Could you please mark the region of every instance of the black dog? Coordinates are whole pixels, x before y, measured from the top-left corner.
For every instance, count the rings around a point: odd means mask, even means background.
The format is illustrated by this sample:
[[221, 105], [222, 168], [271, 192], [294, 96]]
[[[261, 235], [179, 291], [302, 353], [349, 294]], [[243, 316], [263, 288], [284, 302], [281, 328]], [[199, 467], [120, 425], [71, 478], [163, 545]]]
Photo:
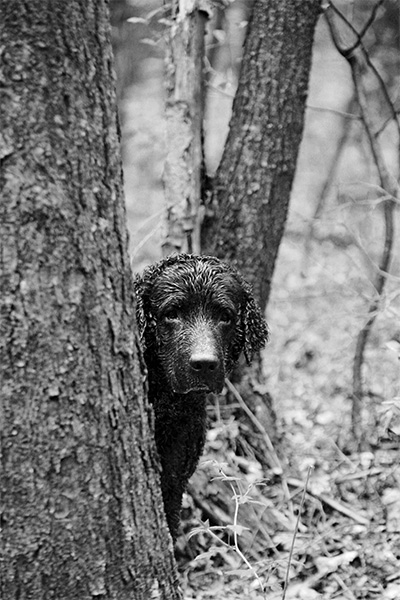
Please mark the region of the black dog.
[[137, 297], [137, 319], [144, 344], [149, 383], [149, 397], [155, 411], [155, 438], [162, 465], [161, 481], [165, 512], [172, 537], [177, 537], [182, 496], [188, 481], [196, 467], [204, 445], [206, 425], [206, 397], [209, 392], [219, 393], [223, 387], [226, 374], [231, 370], [243, 351], [249, 362], [252, 355], [263, 347], [268, 337], [267, 327], [248, 285], [232, 267], [213, 257], [182, 254], [171, 256], [148, 268], [134, 280]]

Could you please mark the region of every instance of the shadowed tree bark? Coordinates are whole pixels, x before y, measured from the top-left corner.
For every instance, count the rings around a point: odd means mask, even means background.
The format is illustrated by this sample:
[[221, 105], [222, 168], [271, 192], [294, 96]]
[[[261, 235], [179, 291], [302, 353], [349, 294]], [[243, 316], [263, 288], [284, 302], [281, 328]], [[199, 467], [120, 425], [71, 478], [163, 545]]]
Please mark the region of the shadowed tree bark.
[[128, 256], [107, 2], [102, 0], [43, 3], [36, 0], [26, 3], [11, 0], [1, 5], [3, 83], [1, 154], [0, 283], [1, 467], [0, 490], [2, 509], [0, 598], [7, 600], [22, 598], [93, 599], [179, 599], [171, 542], [163, 513], [150, 411], [145, 397], [143, 367], [136, 339], [132, 278]]
[[[247, 30], [237, 92], [234, 100], [229, 132], [220, 165], [213, 181], [201, 234], [202, 253], [215, 255], [235, 265], [252, 285], [263, 312], [267, 306], [275, 264], [286, 221], [290, 195], [303, 128], [315, 26], [320, 12], [320, 0], [294, 0], [288, 3], [277, 0], [255, 0]], [[258, 360], [249, 369], [242, 364], [233, 377], [243, 397], [264, 430], [274, 436], [274, 418], [273, 409]], [[265, 447], [265, 436], [258, 426], [260, 439], [259, 460], [277, 467], [276, 458]]]
[[202, 231], [202, 251], [207, 254], [214, 254], [235, 264], [252, 284], [262, 308], [267, 305], [275, 262], [285, 224], [300, 142], [302, 136], [315, 25], [320, 11], [320, 0], [294, 0], [288, 3], [277, 0], [255, 0], [246, 36], [238, 88], [234, 101], [229, 133], [220, 165], [212, 185], [211, 198]]

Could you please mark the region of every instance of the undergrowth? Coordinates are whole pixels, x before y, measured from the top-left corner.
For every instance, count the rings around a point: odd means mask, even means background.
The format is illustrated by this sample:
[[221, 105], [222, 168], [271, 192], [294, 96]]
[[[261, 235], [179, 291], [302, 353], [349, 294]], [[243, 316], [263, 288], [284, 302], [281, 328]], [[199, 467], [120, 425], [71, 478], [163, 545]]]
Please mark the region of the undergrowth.
[[[368, 450], [361, 452], [354, 449], [351, 431], [351, 359], [358, 314], [362, 309], [363, 298], [357, 294], [364, 284], [355, 270], [343, 278], [339, 270], [349, 265], [337, 254], [332, 277], [332, 247], [325, 248], [319, 244], [317, 263], [305, 273], [301, 268], [302, 255], [288, 235], [282, 248], [275, 289], [269, 308], [268, 320], [272, 329], [272, 341], [264, 356], [264, 368], [269, 378], [282, 438], [281, 456], [284, 472], [263, 469], [244, 440], [248, 434], [237, 415], [238, 405], [218, 401], [209, 409], [211, 423], [204, 458], [190, 484], [183, 512], [183, 535], [178, 541], [177, 555], [184, 583], [185, 598], [239, 598], [279, 600], [307, 599], [398, 600], [400, 596], [400, 533], [399, 366], [395, 349], [387, 345], [393, 334], [391, 311], [378, 316], [378, 325], [367, 354], [366, 382], [369, 393], [364, 406]], [[396, 294], [390, 310], [399, 311]]]

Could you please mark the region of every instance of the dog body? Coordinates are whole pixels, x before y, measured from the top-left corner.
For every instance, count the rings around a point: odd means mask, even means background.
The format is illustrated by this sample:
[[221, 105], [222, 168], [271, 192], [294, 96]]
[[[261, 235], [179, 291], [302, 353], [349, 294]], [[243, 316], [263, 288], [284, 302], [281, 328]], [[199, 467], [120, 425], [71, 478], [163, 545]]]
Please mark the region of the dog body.
[[196, 467], [204, 445], [206, 426], [206, 400], [208, 392], [221, 393], [226, 375], [230, 372], [243, 350], [248, 361], [253, 353], [261, 349], [267, 338], [267, 327], [253, 298], [249, 287], [233, 268], [213, 257], [183, 255], [169, 257], [146, 269], [143, 275], [136, 278], [135, 285], [138, 301], [137, 316], [144, 347], [149, 380], [149, 397], [155, 412], [155, 438], [162, 465], [161, 483], [165, 510], [169, 527], [173, 538], [177, 536], [182, 495], [189, 479]]

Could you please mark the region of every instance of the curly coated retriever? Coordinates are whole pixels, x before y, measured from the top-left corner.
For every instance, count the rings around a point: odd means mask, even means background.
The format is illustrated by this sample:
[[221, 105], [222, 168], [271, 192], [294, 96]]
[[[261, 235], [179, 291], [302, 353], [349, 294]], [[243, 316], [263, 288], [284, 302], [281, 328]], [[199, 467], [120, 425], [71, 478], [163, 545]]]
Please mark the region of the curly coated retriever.
[[264, 345], [268, 336], [267, 326], [253, 297], [249, 286], [235, 269], [213, 257], [182, 254], [170, 256], [147, 269], [134, 280], [137, 297], [137, 318], [145, 352], [149, 383], [149, 397], [155, 412], [155, 438], [162, 465], [161, 483], [166, 516], [172, 536], [176, 540], [179, 526], [182, 496], [188, 481], [195, 470], [204, 445], [206, 426], [206, 397], [209, 392], [221, 393], [226, 375], [231, 370], [243, 351], [248, 362]]

